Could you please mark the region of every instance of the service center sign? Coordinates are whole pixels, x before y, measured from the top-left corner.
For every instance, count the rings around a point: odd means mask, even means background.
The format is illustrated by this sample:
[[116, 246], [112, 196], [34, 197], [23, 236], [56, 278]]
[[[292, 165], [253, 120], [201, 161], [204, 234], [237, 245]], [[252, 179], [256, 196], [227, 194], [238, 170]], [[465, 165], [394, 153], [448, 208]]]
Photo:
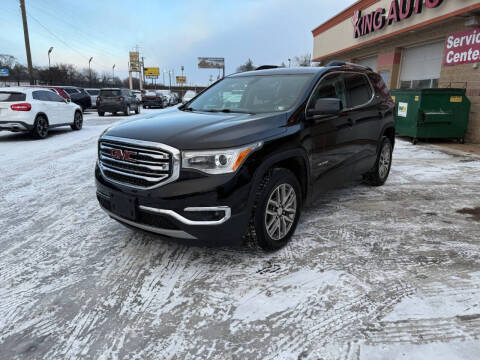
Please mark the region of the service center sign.
[[444, 53], [444, 65], [448, 66], [455, 65], [480, 62], [480, 28], [475, 28], [470, 30], [454, 33], [447, 36]]

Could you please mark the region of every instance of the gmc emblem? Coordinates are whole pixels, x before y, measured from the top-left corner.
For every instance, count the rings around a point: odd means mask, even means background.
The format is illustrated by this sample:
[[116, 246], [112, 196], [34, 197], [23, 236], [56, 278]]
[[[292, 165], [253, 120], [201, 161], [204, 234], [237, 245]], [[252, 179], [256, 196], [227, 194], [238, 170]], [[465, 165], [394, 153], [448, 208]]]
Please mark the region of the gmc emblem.
[[136, 159], [131, 157], [134, 155], [137, 155], [137, 152], [133, 151], [117, 149], [113, 147], [110, 151], [110, 156], [115, 159], [120, 160], [131, 162], [136, 162]]

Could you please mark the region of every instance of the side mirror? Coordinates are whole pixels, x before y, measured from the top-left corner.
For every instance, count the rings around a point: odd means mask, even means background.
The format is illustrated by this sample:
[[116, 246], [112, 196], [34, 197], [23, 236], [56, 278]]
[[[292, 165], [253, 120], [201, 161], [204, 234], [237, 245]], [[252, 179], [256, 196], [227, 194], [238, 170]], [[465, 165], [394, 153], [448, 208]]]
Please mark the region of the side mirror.
[[342, 108], [342, 103], [340, 99], [336, 98], [318, 98], [313, 108], [307, 109], [307, 116], [312, 117], [310, 116], [332, 115], [336, 114], [340, 112]]

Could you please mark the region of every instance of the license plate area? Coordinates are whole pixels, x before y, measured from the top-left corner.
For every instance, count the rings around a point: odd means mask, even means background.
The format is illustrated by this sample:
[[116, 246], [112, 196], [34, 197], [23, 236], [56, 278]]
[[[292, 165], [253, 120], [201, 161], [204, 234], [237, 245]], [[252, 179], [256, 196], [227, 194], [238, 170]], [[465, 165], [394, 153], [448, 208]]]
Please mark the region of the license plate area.
[[121, 194], [112, 194], [110, 201], [111, 201], [111, 211], [115, 214], [123, 218], [130, 220], [136, 220], [137, 215], [136, 204], [136, 198], [128, 196]]

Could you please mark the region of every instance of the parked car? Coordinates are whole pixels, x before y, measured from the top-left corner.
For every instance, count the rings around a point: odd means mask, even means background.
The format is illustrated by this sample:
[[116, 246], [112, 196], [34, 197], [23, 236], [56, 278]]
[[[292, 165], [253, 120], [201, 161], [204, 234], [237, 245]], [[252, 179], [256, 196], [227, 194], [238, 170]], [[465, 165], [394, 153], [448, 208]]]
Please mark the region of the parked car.
[[100, 116], [104, 116], [105, 112], [109, 112], [115, 115], [118, 112], [123, 112], [125, 116], [129, 116], [132, 110], [137, 114], [139, 114], [141, 110], [141, 106], [136, 97], [131, 90], [124, 88], [102, 88], [97, 98], [97, 111]]
[[62, 126], [69, 126], [74, 130], [81, 130], [83, 123], [83, 119], [81, 107], [73, 103], [69, 102], [52, 91], [47, 89], [28, 87], [10, 87], [6, 88], [0, 88], [0, 130], [5, 130], [15, 132], [30, 132], [33, 137], [42, 139], [47, 137], [50, 128]]
[[157, 90], [158, 91], [148, 90], [150, 91], [146, 91], [146, 93], [142, 95], [142, 103], [144, 108], [155, 108], [153, 107], [162, 108], [168, 106], [168, 99], [161, 91]]
[[99, 139], [99, 159], [95, 171], [98, 200], [102, 208], [113, 218], [126, 225], [171, 237], [199, 240], [210, 239], [225, 241], [241, 237], [267, 250], [275, 250], [285, 245], [294, 233], [303, 205], [312, 201], [319, 194], [361, 174], [366, 183], [375, 186], [384, 184], [389, 174], [395, 137], [393, 113], [394, 104], [380, 75], [362, 66], [335, 61], [328, 66], [295, 69], [281, 68], [252, 71], [227, 76], [200, 94], [191, 102], [151, 118], [119, 124], [105, 131]]
[[54, 92], [63, 98], [69, 101], [71, 101], [71, 98], [69, 94], [63, 90], [63, 88], [59, 86], [39, 85], [29, 85], [25, 87], [43, 88], [48, 89]]
[[180, 98], [178, 94], [179, 93], [173, 92], [171, 93], [172, 97], [172, 104], [175, 105], [179, 103], [180, 103]]
[[100, 89], [88, 88], [89, 89], [85, 89], [86, 93], [91, 96], [91, 108], [96, 108], [96, 101], [100, 91]]
[[187, 90], [189, 91], [186, 91], [184, 96], [182, 102], [185, 103], [193, 99], [197, 94], [196, 92], [192, 90]]
[[142, 91], [138, 90], [132, 90], [133, 93], [137, 99], [137, 101], [141, 103], [142, 101]]
[[164, 96], [167, 100], [167, 105], [165, 106], [169, 106], [174, 105], [174, 100], [173, 93], [169, 90], [156, 90], [157, 94], [160, 94]]
[[56, 88], [60, 88], [67, 93], [70, 97], [72, 102], [73, 102], [81, 106], [82, 110], [83, 111], [88, 108], [92, 107], [92, 103], [90, 95], [82, 88], [70, 86], [62, 86]]

